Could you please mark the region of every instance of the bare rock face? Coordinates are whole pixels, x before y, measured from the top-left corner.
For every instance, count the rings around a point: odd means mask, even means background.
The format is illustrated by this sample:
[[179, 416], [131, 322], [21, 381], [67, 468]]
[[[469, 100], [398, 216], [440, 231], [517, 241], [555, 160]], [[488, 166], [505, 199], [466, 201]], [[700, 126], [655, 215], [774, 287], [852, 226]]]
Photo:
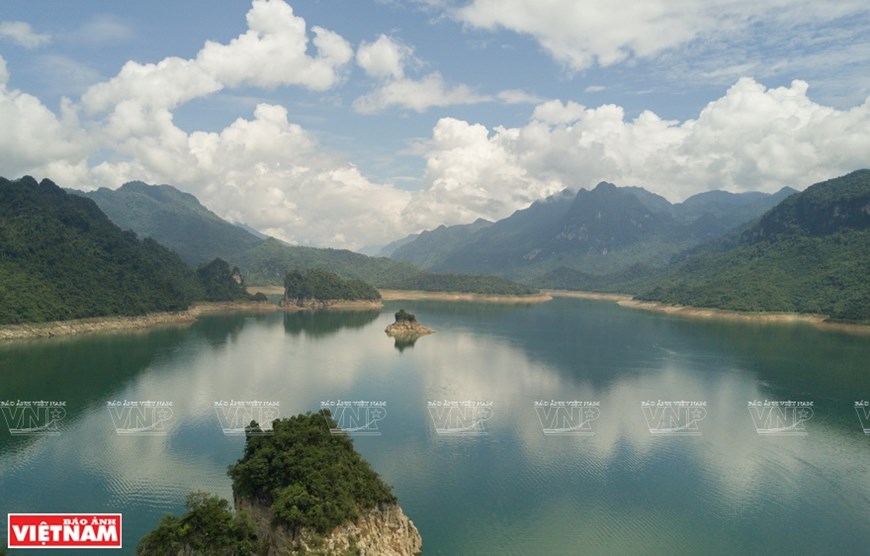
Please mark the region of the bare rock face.
[[354, 523], [343, 524], [324, 537], [304, 530], [296, 535], [285, 527], [273, 525], [272, 516], [270, 510], [255, 502], [237, 497], [235, 501], [236, 512], [245, 512], [252, 519], [263, 547], [261, 556], [285, 556], [310, 553], [336, 556], [357, 553], [363, 556], [408, 556], [420, 553], [422, 549], [422, 538], [413, 523], [396, 503], [371, 509], [366, 512]]
[[423, 335], [430, 334], [434, 332], [432, 329], [421, 324], [415, 320], [398, 320], [386, 327], [385, 331], [388, 336], [399, 338], [413, 338], [415, 339]]

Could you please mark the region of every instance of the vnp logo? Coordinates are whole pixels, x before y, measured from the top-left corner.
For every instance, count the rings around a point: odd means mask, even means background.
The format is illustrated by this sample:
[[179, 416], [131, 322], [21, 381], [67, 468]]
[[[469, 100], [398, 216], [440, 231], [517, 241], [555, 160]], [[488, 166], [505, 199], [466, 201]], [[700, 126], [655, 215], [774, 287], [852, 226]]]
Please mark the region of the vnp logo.
[[442, 435], [460, 435], [471, 436], [488, 434], [487, 423], [493, 416], [493, 403], [486, 401], [428, 401], [427, 408], [437, 434]]
[[693, 436], [702, 435], [698, 424], [707, 416], [706, 401], [659, 401], [645, 401], [641, 403], [643, 413], [651, 434], [660, 435]]
[[52, 401], [0, 401], [0, 410], [11, 435], [60, 435], [60, 423], [66, 416], [66, 402]]
[[241, 436], [246, 434], [261, 435], [271, 434], [271, 430], [261, 430], [257, 432], [246, 428], [255, 420], [261, 427], [271, 423], [280, 417], [279, 402], [275, 401], [241, 401], [231, 400], [229, 401], [214, 401], [214, 408], [223, 433], [228, 436]]
[[143, 435], [148, 436], [158, 436], [167, 434], [168, 425], [173, 415], [172, 401], [125, 401], [107, 401], [107, 407], [117, 434], [127, 436]]
[[812, 401], [773, 401], [765, 400], [764, 402], [758, 401], [748, 401], [748, 408], [755, 427], [759, 435], [774, 436], [802, 436], [807, 434], [805, 423], [811, 419], [814, 414]]
[[45, 514], [13, 513], [8, 515], [7, 527], [8, 533], [7, 542], [8, 548], [122, 548], [122, 514], [77, 514], [55, 513]]
[[863, 430], [866, 435], [870, 436], [870, 402], [864, 400], [855, 402], [855, 409], [858, 415], [858, 418]]
[[331, 416], [336, 426], [330, 426], [330, 433], [336, 435], [377, 436], [382, 435], [378, 425], [387, 416], [386, 401], [345, 401], [341, 400], [333, 401], [321, 401], [321, 413], [326, 417]]
[[600, 417], [599, 402], [582, 401], [572, 400], [574, 401], [543, 400], [534, 402], [534, 408], [545, 435], [558, 436], [562, 435], [581, 436], [593, 436], [592, 423]]

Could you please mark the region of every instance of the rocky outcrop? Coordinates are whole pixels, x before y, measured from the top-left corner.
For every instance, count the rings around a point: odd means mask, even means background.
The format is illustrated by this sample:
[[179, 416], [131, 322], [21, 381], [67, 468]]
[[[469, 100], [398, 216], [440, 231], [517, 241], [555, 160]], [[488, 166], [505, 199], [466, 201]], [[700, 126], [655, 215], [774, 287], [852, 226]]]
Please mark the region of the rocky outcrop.
[[268, 508], [254, 501], [238, 498], [234, 501], [236, 512], [245, 512], [253, 521], [262, 547], [261, 556], [280, 556], [302, 554], [322, 554], [326, 556], [336, 556], [356, 553], [365, 556], [407, 556], [418, 554], [422, 549], [422, 538], [413, 523], [396, 504], [377, 507], [367, 511], [354, 523], [348, 523], [335, 528], [332, 532], [325, 536], [304, 530], [295, 535], [285, 527], [273, 524], [272, 515]]
[[433, 333], [435, 331], [423, 325], [418, 322], [415, 315], [407, 312], [403, 308], [395, 313], [395, 322], [385, 328], [385, 333], [389, 336], [395, 338], [397, 348], [412, 346], [417, 339], [422, 336]]
[[421, 324], [415, 320], [398, 320], [386, 327], [385, 331], [387, 335], [395, 338], [406, 339], [415, 339], [428, 334], [434, 333], [434, 330]]

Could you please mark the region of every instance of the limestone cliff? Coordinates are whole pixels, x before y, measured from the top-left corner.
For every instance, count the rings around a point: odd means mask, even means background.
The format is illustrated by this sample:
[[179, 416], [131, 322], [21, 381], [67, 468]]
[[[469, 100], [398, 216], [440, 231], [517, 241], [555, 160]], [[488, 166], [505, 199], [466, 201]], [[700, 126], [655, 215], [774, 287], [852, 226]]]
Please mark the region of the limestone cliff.
[[255, 526], [262, 547], [261, 556], [283, 556], [307, 554], [321, 554], [325, 556], [335, 556], [351, 554], [359, 554], [363, 556], [404, 556], [418, 554], [422, 548], [422, 538], [414, 525], [397, 504], [383, 505], [366, 511], [356, 522], [344, 524], [336, 528], [327, 535], [318, 535], [304, 530], [294, 536], [293, 532], [283, 526], [273, 524], [272, 514], [268, 508], [250, 499], [236, 497], [234, 501], [236, 512], [243, 512], [250, 516]]

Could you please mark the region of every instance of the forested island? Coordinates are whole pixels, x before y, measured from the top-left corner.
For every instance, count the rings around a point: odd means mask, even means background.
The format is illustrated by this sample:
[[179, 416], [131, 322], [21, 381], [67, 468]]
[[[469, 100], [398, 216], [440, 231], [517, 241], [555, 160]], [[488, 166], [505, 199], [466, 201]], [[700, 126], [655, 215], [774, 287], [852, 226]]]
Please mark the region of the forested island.
[[137, 549], [139, 555], [214, 555], [301, 554], [314, 553], [330, 555], [349, 554], [409, 555], [421, 552], [422, 540], [416, 528], [399, 507], [391, 489], [356, 452], [349, 436], [330, 434], [338, 426], [327, 410], [322, 413], [308, 413], [273, 421], [272, 430], [265, 433], [255, 421], [247, 428], [244, 455], [228, 472], [232, 480], [235, 513], [227, 500], [203, 493], [192, 493], [187, 500], [188, 512], [180, 517], [169, 515], [162, 519], [156, 529], [141, 539]]
[[334, 273], [319, 269], [313, 269], [305, 271], [294, 270], [287, 273], [284, 282], [284, 295], [280, 305], [287, 310], [334, 309], [342, 308], [357, 309], [374, 309], [382, 307], [381, 296], [377, 289], [361, 280], [346, 280]]

